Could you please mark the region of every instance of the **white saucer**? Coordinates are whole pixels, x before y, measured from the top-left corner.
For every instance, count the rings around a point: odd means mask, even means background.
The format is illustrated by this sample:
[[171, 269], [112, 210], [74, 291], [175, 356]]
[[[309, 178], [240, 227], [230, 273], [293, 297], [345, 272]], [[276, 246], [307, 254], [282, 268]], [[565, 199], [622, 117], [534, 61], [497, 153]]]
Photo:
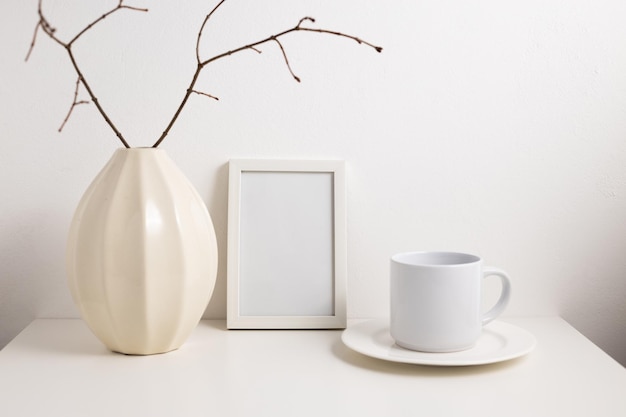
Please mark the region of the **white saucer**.
[[494, 321], [485, 326], [482, 334], [474, 347], [463, 351], [446, 353], [430, 353], [408, 350], [396, 345], [389, 332], [389, 320], [380, 319], [367, 321], [348, 327], [342, 334], [342, 341], [350, 348], [364, 355], [388, 361], [422, 365], [445, 366], [465, 366], [489, 364], [513, 359], [529, 353], [536, 345], [536, 338], [527, 331], [511, 324], [500, 321]]

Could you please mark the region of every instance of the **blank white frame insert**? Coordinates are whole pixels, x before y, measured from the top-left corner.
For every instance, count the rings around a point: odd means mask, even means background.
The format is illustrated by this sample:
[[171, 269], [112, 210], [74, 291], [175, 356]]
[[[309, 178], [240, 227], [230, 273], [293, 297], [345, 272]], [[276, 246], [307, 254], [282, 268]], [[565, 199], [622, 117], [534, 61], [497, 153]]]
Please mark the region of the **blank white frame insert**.
[[229, 162], [229, 189], [227, 315], [227, 328], [232, 329], [279, 329], [346, 328], [346, 215], [345, 170], [344, 161], [236, 159]]

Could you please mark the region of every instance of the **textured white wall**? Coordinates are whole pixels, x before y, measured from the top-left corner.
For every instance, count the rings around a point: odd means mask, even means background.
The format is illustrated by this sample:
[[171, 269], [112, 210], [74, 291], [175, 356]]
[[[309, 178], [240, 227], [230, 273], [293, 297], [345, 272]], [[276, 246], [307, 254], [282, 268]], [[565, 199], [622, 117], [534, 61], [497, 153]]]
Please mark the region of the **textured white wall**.
[[[196, 186], [212, 212], [222, 253], [218, 283], [205, 317], [225, 317], [225, 261], [227, 205], [227, 161], [231, 158], [340, 158], [348, 161], [349, 317], [387, 316], [388, 305], [388, 257], [398, 250], [444, 249], [470, 251], [511, 272], [515, 289], [507, 315], [561, 315], [622, 363], [626, 365], [626, 256], [626, 24], [626, 3], [618, 0], [525, 1], [521, 2], [443, 0], [424, 2], [359, 0], [245, 1], [229, 0], [215, 16], [206, 33], [205, 54], [234, 47], [291, 26], [308, 14], [318, 19], [318, 25], [356, 34], [386, 47], [382, 55], [348, 40], [298, 33], [283, 41], [301, 85], [291, 79], [276, 45], [263, 46], [263, 54], [242, 53], [207, 69], [199, 86], [221, 101], [194, 96], [163, 146]], [[78, 107], [62, 134], [56, 132], [71, 103], [75, 77], [64, 51], [41, 34], [29, 64], [23, 62], [36, 21], [36, 1], [5, 0], [0, 3], [0, 295], [0, 343], [2, 347], [35, 317], [77, 317], [64, 278], [64, 247], [69, 221], [82, 192], [119, 144], [92, 105]], [[149, 14], [122, 11], [80, 40], [75, 51], [101, 102], [134, 147], [150, 145], [161, 132], [182, 96], [194, 69], [194, 45], [198, 27], [213, 2], [199, 1], [173, 2], [136, 0], [129, 4], [150, 7]], [[115, 2], [45, 0], [44, 8], [65, 39]]]

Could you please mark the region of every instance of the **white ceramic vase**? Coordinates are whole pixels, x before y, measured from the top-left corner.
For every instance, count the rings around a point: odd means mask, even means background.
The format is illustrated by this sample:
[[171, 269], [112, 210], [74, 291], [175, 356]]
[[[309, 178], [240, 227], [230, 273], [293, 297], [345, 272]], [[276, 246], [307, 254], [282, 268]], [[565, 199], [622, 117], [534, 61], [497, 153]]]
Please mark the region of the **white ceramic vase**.
[[217, 243], [212, 221], [204, 203], [194, 188], [164, 150], [151, 148], [123, 149], [117, 150], [86, 191], [78, 206], [71, 224], [67, 249], [68, 286], [84, 320], [93, 332], [110, 350], [127, 354], [150, 354], [163, 353], [179, 348], [198, 324], [213, 292], [217, 269]]

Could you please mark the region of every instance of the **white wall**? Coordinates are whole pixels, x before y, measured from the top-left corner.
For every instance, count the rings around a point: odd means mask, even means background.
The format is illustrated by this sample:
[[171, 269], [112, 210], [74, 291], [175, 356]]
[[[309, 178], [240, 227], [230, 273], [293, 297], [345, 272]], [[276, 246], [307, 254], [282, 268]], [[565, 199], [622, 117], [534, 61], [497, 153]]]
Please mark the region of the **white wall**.
[[[388, 307], [388, 257], [395, 252], [418, 249], [448, 249], [474, 252], [510, 272], [514, 280], [514, 294], [507, 315], [561, 315], [620, 362], [626, 365], [626, 255], [626, 3], [619, 0], [525, 1], [521, 2], [444, 0], [430, 1], [312, 0], [230, 1], [216, 14], [207, 31], [205, 55], [234, 47], [295, 24], [302, 16], [313, 15], [321, 26], [352, 33], [384, 46], [383, 55], [344, 39], [300, 33], [283, 40], [293, 67], [302, 80], [300, 85], [291, 79], [276, 45], [263, 46], [263, 54], [242, 53], [206, 69], [200, 83], [202, 90], [220, 97], [219, 102], [195, 95], [163, 146], [204, 196], [217, 228], [222, 261], [215, 293], [205, 317], [225, 317], [225, 263], [227, 200], [227, 160], [237, 157], [280, 158], [340, 158], [348, 161], [349, 317], [386, 316]], [[70, 105], [76, 78], [63, 50], [40, 33], [31, 61], [23, 63], [36, 21], [36, 1], [4, 0], [0, 5], [0, 174], [0, 347], [36, 317], [77, 317], [64, 278], [64, 247], [69, 221], [82, 192], [119, 144], [92, 105], [78, 107], [61, 135], [56, 132]], [[147, 14], [122, 10], [76, 43], [76, 53], [101, 102], [133, 146], [151, 145], [177, 106], [194, 69], [194, 40], [203, 16], [215, 2], [197, 1], [178, 2], [131, 0], [128, 4], [151, 7]], [[96, 2], [45, 0], [44, 8], [64, 40], [108, 7], [95, 7]]]

